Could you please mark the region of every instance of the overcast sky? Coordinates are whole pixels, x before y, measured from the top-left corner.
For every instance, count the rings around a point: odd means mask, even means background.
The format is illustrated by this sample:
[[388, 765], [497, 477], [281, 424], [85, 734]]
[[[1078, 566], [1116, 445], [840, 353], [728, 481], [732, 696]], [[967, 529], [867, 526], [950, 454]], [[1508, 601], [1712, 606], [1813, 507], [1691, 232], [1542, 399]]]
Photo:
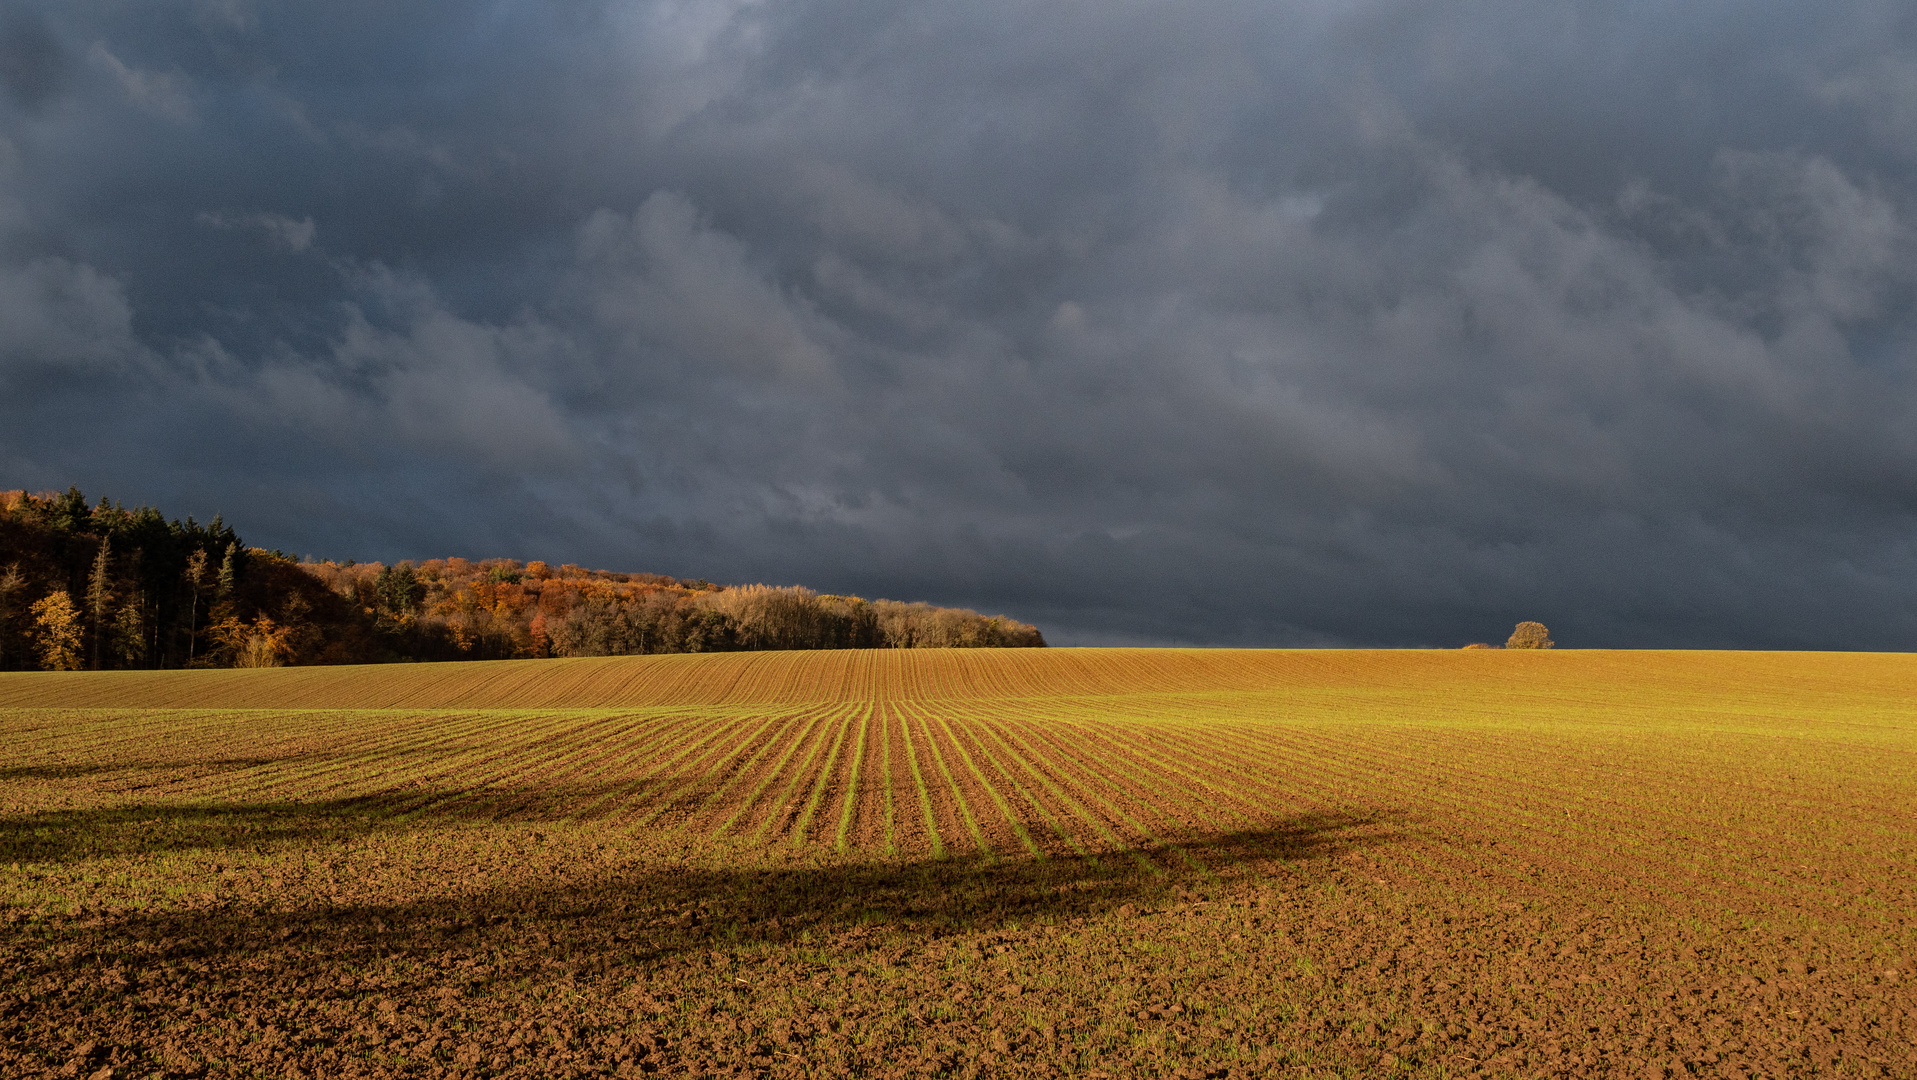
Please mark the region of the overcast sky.
[[1538, 618], [1562, 645], [1917, 649], [1917, 8], [1906, 2], [1751, 3], [865, 0], [496, 3], [8, 0], [0, 4], [0, 487], [66, 488], [233, 522], [253, 544], [342, 559], [506, 556], [964, 605], [1035, 621], [1054, 643], [1457, 646]]

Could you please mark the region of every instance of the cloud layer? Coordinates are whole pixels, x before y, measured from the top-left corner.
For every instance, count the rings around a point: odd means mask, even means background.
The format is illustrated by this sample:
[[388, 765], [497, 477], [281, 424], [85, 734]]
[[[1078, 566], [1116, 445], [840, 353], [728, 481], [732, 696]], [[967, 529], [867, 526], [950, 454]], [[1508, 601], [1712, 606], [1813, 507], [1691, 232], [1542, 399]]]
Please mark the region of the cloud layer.
[[1037, 622], [1057, 642], [1454, 645], [1540, 618], [1563, 645], [1917, 648], [1917, 247], [1917, 17], [1900, 4], [967, 3], [825, 2], [311, 5], [201, 0], [139, 5], [13, 4], [0, 36], [0, 486], [83, 488], [239, 522], [252, 541], [341, 558], [503, 554], [979, 606]]

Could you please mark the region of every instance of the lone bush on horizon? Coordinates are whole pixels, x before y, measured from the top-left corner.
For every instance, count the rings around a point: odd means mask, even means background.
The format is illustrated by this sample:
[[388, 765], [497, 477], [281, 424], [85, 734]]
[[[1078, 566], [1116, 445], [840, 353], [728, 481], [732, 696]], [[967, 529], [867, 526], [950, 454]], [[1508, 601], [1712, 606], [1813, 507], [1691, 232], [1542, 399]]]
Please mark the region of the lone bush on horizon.
[[1551, 649], [1554, 645], [1544, 624], [1532, 621], [1525, 621], [1516, 625], [1514, 632], [1505, 644], [1505, 649]]

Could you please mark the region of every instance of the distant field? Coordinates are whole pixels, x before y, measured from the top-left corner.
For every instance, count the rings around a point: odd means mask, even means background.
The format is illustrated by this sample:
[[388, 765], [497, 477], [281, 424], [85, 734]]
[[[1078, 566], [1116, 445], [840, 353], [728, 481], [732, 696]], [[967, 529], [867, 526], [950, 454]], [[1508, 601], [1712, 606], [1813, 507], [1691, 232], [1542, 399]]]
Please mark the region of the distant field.
[[1849, 654], [1089, 650], [1085, 649], [756, 653], [313, 669], [0, 675], [0, 1075], [355, 1075], [899, 1075], [1916, 1076], [1917, 656]]

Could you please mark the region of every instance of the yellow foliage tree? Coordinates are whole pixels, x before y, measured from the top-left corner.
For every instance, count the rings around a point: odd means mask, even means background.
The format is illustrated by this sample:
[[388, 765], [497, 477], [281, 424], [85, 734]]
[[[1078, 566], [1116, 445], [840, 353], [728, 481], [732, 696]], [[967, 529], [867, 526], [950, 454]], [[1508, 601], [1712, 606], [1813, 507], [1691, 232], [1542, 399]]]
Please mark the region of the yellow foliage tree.
[[78, 611], [67, 592], [61, 589], [32, 604], [31, 609], [42, 666], [50, 671], [77, 670], [81, 667], [82, 636]]
[[220, 644], [234, 667], [257, 668], [284, 666], [292, 650], [290, 640], [295, 627], [278, 625], [268, 616], [260, 615], [254, 623], [248, 624], [231, 615], [210, 628], [210, 632]]

